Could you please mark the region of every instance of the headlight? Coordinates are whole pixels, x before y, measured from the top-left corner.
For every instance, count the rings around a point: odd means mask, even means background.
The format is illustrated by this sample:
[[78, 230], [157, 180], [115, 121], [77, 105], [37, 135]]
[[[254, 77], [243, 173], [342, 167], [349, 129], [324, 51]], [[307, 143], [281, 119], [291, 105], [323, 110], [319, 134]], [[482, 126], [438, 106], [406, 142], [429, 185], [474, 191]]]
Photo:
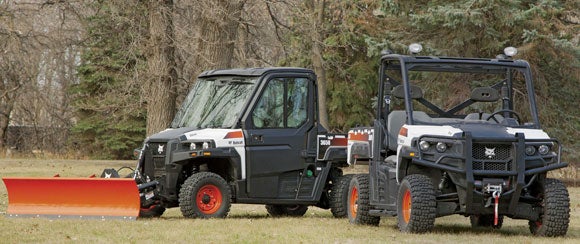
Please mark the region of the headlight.
[[549, 153], [550, 149], [547, 145], [541, 145], [538, 147], [538, 151], [541, 155], [545, 155]]
[[529, 145], [525, 147], [525, 151], [526, 155], [531, 156], [535, 154], [536, 152], [536, 148], [534, 146], [530, 145]]
[[429, 142], [425, 141], [420, 141], [419, 146], [422, 151], [426, 151], [429, 150], [430, 146]]
[[202, 147], [204, 149], [208, 149], [209, 147], [209, 143], [207, 142], [203, 142]]
[[438, 142], [436, 146], [436, 150], [440, 153], [442, 153], [446, 151], [447, 150], [447, 146], [446, 144], [442, 142]]

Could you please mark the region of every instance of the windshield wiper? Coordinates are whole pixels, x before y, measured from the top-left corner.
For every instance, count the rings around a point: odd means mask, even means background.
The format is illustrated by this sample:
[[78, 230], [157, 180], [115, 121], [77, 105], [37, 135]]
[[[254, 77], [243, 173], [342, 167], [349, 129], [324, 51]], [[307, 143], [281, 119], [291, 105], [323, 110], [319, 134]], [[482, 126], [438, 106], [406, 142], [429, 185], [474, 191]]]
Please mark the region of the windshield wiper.
[[254, 83], [249, 81], [241, 80], [232, 80], [232, 81], [228, 83], [230, 84], [246, 85], [253, 85]]

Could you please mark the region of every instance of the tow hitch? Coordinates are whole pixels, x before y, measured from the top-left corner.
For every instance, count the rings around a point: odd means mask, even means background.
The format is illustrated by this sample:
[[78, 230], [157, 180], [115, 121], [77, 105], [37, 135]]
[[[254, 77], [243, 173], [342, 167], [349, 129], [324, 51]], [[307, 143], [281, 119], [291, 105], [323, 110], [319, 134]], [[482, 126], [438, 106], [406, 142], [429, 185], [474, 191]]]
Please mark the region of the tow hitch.
[[484, 190], [485, 193], [491, 194], [491, 197], [489, 197], [485, 206], [486, 207], [490, 207], [493, 199], [494, 203], [494, 226], [497, 226], [499, 222], [499, 199], [501, 195], [503, 188], [503, 182], [500, 184], [489, 184], [485, 185]]

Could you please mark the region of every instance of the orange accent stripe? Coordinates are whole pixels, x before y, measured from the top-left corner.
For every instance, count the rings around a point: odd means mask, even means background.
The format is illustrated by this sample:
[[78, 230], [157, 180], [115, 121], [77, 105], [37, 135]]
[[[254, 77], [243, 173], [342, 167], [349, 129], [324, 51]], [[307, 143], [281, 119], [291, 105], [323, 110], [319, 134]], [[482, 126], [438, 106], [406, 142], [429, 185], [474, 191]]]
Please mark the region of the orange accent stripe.
[[347, 146], [348, 142], [347, 138], [341, 138], [333, 137], [335, 138], [331, 141], [331, 145], [334, 146]]
[[408, 133], [408, 129], [405, 127], [401, 127], [400, 132], [399, 130], [399, 135], [406, 137], [407, 137]]
[[352, 132], [348, 134], [348, 140], [364, 141], [368, 141], [369, 135], [370, 134], [364, 133], [352, 133]]
[[133, 179], [127, 178], [103, 179], [105, 178], [36, 178], [14, 177], [5, 177], [3, 180], [8, 192], [9, 203], [7, 209], [7, 214], [46, 215], [89, 216], [111, 216], [138, 217], [140, 206], [140, 198], [136, 183]]
[[241, 130], [239, 131], [234, 131], [227, 133], [225, 137], [223, 138], [225, 139], [242, 138], [243, 138], [243, 134]]

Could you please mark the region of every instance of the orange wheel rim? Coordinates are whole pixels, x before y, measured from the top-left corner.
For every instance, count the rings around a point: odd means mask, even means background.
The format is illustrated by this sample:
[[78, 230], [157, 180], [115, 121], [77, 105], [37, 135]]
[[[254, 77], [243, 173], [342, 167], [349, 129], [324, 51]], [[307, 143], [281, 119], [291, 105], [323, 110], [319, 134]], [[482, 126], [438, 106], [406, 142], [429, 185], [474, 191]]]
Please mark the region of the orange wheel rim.
[[404, 223], [409, 223], [411, 215], [412, 204], [411, 203], [411, 194], [409, 190], [407, 189], [404, 194], [403, 197], [401, 206], [402, 210], [403, 220], [406, 222]]
[[358, 203], [358, 197], [359, 199], [358, 191], [357, 187], [353, 187], [351, 191], [350, 199], [349, 203], [350, 209], [350, 213], [352, 217], [356, 217], [357, 213]]
[[205, 214], [213, 214], [217, 212], [221, 206], [222, 202], [222, 195], [220, 190], [217, 186], [213, 185], [205, 185], [200, 189], [196, 195], [196, 199], [197, 205], [200, 211]]

